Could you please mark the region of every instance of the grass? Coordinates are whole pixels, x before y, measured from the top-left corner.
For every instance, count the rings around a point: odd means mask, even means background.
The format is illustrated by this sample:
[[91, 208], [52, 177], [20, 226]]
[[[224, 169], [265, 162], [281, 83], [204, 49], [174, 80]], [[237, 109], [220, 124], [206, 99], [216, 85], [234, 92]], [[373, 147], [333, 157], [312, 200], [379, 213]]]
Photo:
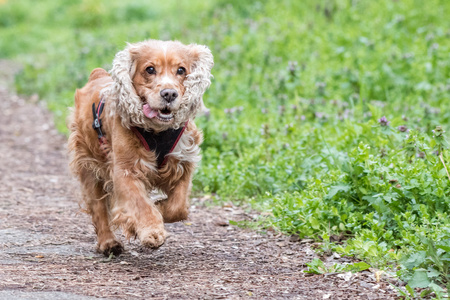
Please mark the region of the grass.
[[[158, 1], [150, 5], [145, 1], [41, 1], [37, 6], [32, 0], [8, 1], [0, 6], [0, 39], [0, 56], [16, 59], [26, 66], [16, 79], [17, 91], [26, 94], [38, 93], [53, 112], [59, 129], [66, 133], [64, 120], [75, 89], [84, 85], [91, 70], [96, 67], [109, 68], [115, 53], [124, 48], [126, 42], [134, 42], [149, 38], [172, 39], [209, 45], [215, 57], [214, 80], [204, 99], [211, 112], [210, 116], [198, 118], [198, 123], [205, 133], [202, 164], [194, 179], [194, 191], [211, 194], [220, 199], [249, 203], [267, 216], [257, 221], [286, 233], [322, 240], [344, 255], [355, 255], [375, 267], [394, 270], [412, 287], [430, 287], [440, 298], [448, 287], [450, 262], [449, 179], [446, 169], [449, 159], [445, 130], [449, 128], [450, 108], [450, 23], [448, 19], [450, 3], [444, 0], [364, 1], [347, 0], [267, 1], [257, 2], [235, 1]], [[344, 243], [332, 243], [336, 235], [348, 238]]]

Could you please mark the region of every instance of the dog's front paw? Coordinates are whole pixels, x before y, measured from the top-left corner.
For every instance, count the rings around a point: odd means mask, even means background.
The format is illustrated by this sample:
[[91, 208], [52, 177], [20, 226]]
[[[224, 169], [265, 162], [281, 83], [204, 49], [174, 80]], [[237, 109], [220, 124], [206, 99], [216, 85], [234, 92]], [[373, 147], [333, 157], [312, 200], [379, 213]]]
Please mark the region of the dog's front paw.
[[107, 240], [97, 244], [97, 250], [99, 253], [103, 253], [105, 256], [109, 256], [112, 252], [115, 256], [118, 256], [123, 252], [124, 248], [122, 243], [114, 239], [109, 239]]
[[151, 248], [156, 249], [163, 245], [165, 241], [167, 234], [165, 230], [163, 225], [158, 225], [158, 226], [151, 228], [145, 228], [140, 231], [138, 235], [140, 241], [143, 246]]

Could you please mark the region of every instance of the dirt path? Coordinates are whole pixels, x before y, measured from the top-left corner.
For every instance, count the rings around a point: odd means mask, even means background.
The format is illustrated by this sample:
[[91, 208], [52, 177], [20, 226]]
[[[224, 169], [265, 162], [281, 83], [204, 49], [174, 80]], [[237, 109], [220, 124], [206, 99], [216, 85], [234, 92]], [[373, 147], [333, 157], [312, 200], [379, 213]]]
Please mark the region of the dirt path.
[[[243, 213], [239, 209], [231, 207], [207, 208], [201, 199], [193, 199], [190, 222], [170, 224], [166, 227], [172, 235], [163, 247], [156, 251], [142, 248], [134, 241], [125, 243], [126, 251], [120, 257], [109, 261], [94, 251], [95, 236], [89, 217], [79, 212], [77, 203], [78, 193], [77, 183], [69, 176], [65, 151], [66, 138], [57, 133], [53, 125], [51, 116], [41, 105], [21, 99], [7, 90], [5, 83], [12, 78], [0, 75], [0, 299], [96, 299], [95, 297], [115, 299], [235, 299], [240, 298], [273, 299], [283, 298], [298, 299], [392, 299], [395, 295], [386, 282], [377, 283], [373, 274], [369, 271], [353, 275], [349, 281], [338, 274], [305, 276], [305, 264], [315, 256], [307, 243], [291, 242], [288, 237], [261, 234], [227, 225], [227, 220], [243, 218]], [[14, 68], [6, 62], [0, 62], [0, 70], [8, 70], [9, 75]]]

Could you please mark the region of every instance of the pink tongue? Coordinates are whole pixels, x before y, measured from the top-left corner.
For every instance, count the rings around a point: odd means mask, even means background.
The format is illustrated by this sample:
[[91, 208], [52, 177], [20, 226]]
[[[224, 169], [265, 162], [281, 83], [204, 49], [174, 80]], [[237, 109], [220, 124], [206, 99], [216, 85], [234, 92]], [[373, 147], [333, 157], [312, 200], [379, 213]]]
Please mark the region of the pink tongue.
[[158, 111], [156, 111], [150, 108], [151, 107], [147, 104], [144, 104], [143, 106], [143, 110], [144, 114], [146, 117], [151, 119], [152, 118], [156, 117], [158, 115]]

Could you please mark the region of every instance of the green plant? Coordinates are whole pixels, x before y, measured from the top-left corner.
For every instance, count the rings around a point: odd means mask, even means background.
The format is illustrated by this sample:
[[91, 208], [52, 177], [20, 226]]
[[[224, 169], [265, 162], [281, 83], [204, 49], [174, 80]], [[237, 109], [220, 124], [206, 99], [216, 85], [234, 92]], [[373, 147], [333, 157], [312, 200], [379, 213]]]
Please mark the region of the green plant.
[[[449, 150], [445, 132], [450, 122], [450, 75], [448, 18], [450, 2], [445, 0], [317, 1], [269, 0], [261, 2], [243, 1], [153, 1], [150, 7], [147, 1], [57, 1], [43, 0], [37, 5], [31, 0], [10, 1], [0, 5], [0, 37], [0, 56], [19, 60], [25, 66], [16, 78], [16, 88], [23, 94], [38, 93], [54, 114], [58, 129], [64, 132], [68, 106], [72, 106], [74, 90], [85, 83], [91, 70], [96, 67], [109, 68], [115, 53], [124, 48], [126, 41], [134, 42], [148, 38], [178, 39], [186, 43], [194, 42], [209, 45], [215, 57], [214, 80], [204, 99], [211, 113], [197, 118], [196, 123], [204, 130], [203, 160], [194, 179], [193, 192], [211, 194], [218, 201], [232, 201], [237, 204], [247, 203], [264, 215], [261, 219], [239, 225], [273, 228], [282, 232], [323, 241], [322, 251], [336, 251], [344, 255], [355, 256], [378, 268], [400, 270], [399, 276], [410, 283], [411, 289], [426, 276], [430, 283], [445, 289], [448, 284], [448, 253], [445, 242], [448, 237], [450, 202]], [[424, 259], [408, 264], [408, 260], [421, 256], [425, 253]], [[332, 240], [333, 235], [341, 237], [338, 242]]]
[[303, 271], [306, 273], [315, 274], [338, 273], [350, 272], [354, 273], [366, 270], [371, 266], [364, 262], [359, 262], [351, 264], [334, 264], [328, 267], [318, 258], [314, 258], [310, 263], [306, 263], [308, 270]]

